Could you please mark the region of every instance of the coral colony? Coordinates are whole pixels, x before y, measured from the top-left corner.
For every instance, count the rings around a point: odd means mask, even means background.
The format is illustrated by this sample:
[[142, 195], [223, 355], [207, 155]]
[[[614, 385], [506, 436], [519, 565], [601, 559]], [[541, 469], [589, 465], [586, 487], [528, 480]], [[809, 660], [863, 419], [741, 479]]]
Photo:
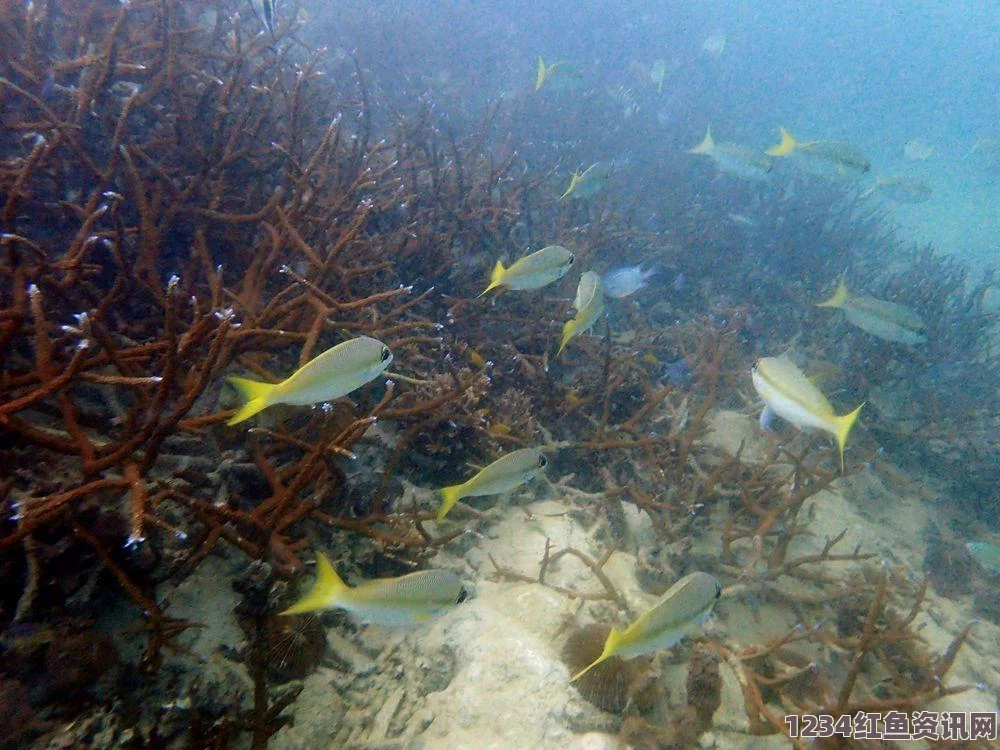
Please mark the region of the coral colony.
[[[375, 577], [410, 571], [490, 524], [487, 516], [461, 503], [439, 524], [437, 502], [417, 503], [407, 486], [453, 486], [507, 452], [544, 446], [551, 486], [575, 503], [574, 517], [598, 530], [602, 555], [546, 543], [538, 570], [516, 570], [494, 560], [494, 579], [540, 583], [581, 604], [602, 603], [627, 623], [637, 616], [603, 568], [615, 549], [637, 555], [638, 576], [659, 596], [681, 571], [704, 570], [725, 584], [721, 601], [774, 602], [799, 616], [790, 631], [761, 644], [693, 633], [685, 703], [671, 715], [652, 667], [609, 659], [578, 691], [608, 712], [627, 713], [621, 736], [637, 747], [681, 747], [712, 727], [724, 669], [735, 673], [753, 734], [785, 734], [804, 747], [788, 717], [920, 711], [935, 699], [971, 688], [947, 678], [970, 627], [937, 654], [914, 629], [928, 589], [844, 538], [809, 539], [814, 499], [840, 477], [836, 450], [821, 438], [784, 430], [751, 462], [745, 444], [728, 453], [706, 442], [714, 409], [750, 409], [754, 402], [748, 372], [756, 358], [783, 350], [800, 331], [839, 323], [815, 307], [846, 265], [854, 278], [922, 311], [928, 342], [916, 357], [941, 373], [935, 381], [904, 374], [913, 408], [901, 426], [887, 406], [869, 405], [847, 449], [846, 472], [924, 464], [962, 468], [968, 498], [995, 479], [996, 431], [966, 422], [979, 404], [946, 404], [936, 388], [960, 362], [973, 381], [996, 369], [979, 332], [991, 278], [972, 288], [960, 267], [926, 250], [912, 267], [890, 275], [863, 254], [874, 245], [897, 247], [876, 213], [840, 211], [846, 188], [818, 183], [808, 200], [792, 195], [762, 201], [752, 229], [766, 240], [756, 257], [737, 247], [746, 230], [710, 204], [725, 187], [673, 156], [649, 180], [701, 181], [696, 205], [681, 188], [615, 202], [616, 173], [589, 204], [568, 195], [556, 161], [532, 160], [505, 139], [528, 104], [492, 109], [463, 136], [437, 121], [431, 108], [375, 126], [386, 111], [362, 59], [333, 60], [287, 43], [305, 21], [272, 18], [264, 34], [243, 3], [164, 0], [36, 2], [0, 5], [0, 270], [0, 704], [8, 721], [3, 742], [25, 743], [62, 728], [84, 744], [102, 721], [150, 745], [186, 735], [192, 746], [268, 745], [326, 647], [319, 620], [278, 617], [319, 546], [366, 560]], [[212, 556], [238, 557], [246, 571], [232, 580], [245, 644], [224, 654], [250, 675], [251, 694], [234, 698], [200, 689], [198, 660], [188, 659], [184, 679], [164, 667], [201, 622], [172, 616], [165, 586], [187, 580]], [[393, 355], [390, 370], [345, 398], [313, 407], [277, 404], [245, 423], [227, 427], [240, 404], [228, 375], [276, 384], [331, 347], [360, 335], [386, 343]], [[579, 275], [597, 262], [612, 247], [615, 261], [657, 268], [669, 291], [625, 298], [555, 357]], [[476, 301], [495, 262], [551, 244], [572, 249], [573, 271], [543, 291], [505, 291]], [[856, 405], [900, 367], [883, 345], [845, 328], [855, 345], [842, 351], [837, 408]], [[564, 654], [570, 673], [598, 658], [607, 628], [569, 642]], [[660, 543], [656, 550], [628, 548], [625, 507], [646, 517]], [[546, 578], [560, 559], [587, 566], [595, 587], [576, 591]], [[92, 626], [100, 617], [126, 609], [139, 618], [126, 634]], [[675, 224], [670, 247], [636, 219], [652, 211]], [[981, 518], [996, 513], [995, 500], [962, 500]], [[169, 725], [158, 705], [186, 711], [183, 726]], [[819, 338], [807, 333], [799, 346], [820, 360]]]

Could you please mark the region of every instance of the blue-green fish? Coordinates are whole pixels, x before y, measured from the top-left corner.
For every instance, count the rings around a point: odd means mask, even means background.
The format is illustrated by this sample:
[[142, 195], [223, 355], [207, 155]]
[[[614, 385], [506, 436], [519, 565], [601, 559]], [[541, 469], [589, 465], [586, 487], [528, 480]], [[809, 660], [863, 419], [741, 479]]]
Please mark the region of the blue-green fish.
[[1000, 545], [988, 542], [967, 542], [966, 548], [975, 560], [982, 566], [991, 572], [1000, 574]]
[[874, 194], [899, 203], [918, 204], [927, 201], [931, 196], [933, 191], [927, 184], [920, 180], [906, 175], [899, 175], [882, 178], [877, 178], [874, 185], [860, 194], [859, 198], [865, 198]]

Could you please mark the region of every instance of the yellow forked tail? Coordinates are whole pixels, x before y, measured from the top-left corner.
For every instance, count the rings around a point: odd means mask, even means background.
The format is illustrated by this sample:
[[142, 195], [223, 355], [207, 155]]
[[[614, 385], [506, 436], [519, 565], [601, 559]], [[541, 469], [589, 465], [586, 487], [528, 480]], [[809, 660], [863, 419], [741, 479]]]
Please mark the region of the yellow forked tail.
[[564, 193], [560, 196], [559, 201], [563, 200], [573, 192], [580, 180], [581, 174], [579, 171], [575, 171], [571, 176], [569, 185]]
[[621, 635], [617, 629], [612, 628], [607, 638], [601, 655], [594, 661], [586, 667], [572, 676], [570, 682], [574, 682], [580, 678], [589, 671], [615, 654], [619, 646], [621, 639]]
[[781, 139], [780, 143], [776, 146], [766, 150], [767, 155], [782, 157], [787, 156], [793, 152], [798, 145], [797, 140], [784, 127], [780, 127]]
[[535, 91], [538, 91], [544, 83], [547, 76], [548, 71], [543, 59], [540, 55], [538, 58], [536, 76]]
[[703, 154], [711, 152], [715, 145], [711, 133], [710, 126], [708, 126], [706, 130], [706, 134], [701, 143], [688, 151], [688, 153], [697, 154]]
[[438, 494], [441, 496], [442, 503], [437, 515], [436, 520], [441, 522], [462, 496], [462, 488], [465, 486], [461, 484], [447, 487], [440, 490]]
[[848, 435], [859, 415], [859, 413], [865, 404], [864, 402], [850, 413], [845, 415], [834, 418], [836, 429], [835, 435], [839, 451], [840, 467], [842, 474], [844, 470], [844, 449]]
[[231, 426], [246, 420], [271, 405], [269, 398], [275, 385], [233, 376], [227, 378], [227, 382], [234, 386], [246, 401], [237, 412], [226, 424]]
[[576, 329], [576, 320], [575, 318], [568, 321], [564, 324], [561, 341], [557, 353], [557, 357], [559, 356], [569, 341], [571, 340], [575, 333]]
[[316, 581], [307, 593], [290, 607], [279, 614], [288, 615], [322, 610], [331, 608], [348, 588], [335, 571], [326, 556], [321, 553], [317, 553]]
[[503, 281], [504, 274], [506, 270], [501, 261], [498, 260], [495, 265], [492, 271], [489, 285], [477, 296], [482, 296], [493, 289], [501, 285]]
[[833, 295], [828, 299], [815, 305], [818, 307], [827, 307], [836, 308], [843, 307], [848, 298], [848, 292], [845, 279], [842, 274], [838, 281], [837, 287]]

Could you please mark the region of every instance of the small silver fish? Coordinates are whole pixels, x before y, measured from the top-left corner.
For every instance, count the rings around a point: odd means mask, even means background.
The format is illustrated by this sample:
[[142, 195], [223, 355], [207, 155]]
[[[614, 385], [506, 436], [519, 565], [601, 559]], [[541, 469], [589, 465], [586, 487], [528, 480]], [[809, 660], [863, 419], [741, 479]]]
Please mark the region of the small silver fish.
[[647, 286], [647, 280], [657, 272], [655, 268], [644, 270], [640, 265], [623, 267], [607, 272], [602, 279], [602, 287], [605, 295], [612, 298], [619, 299], [629, 296]]
[[878, 178], [873, 186], [861, 193], [860, 198], [864, 198], [874, 194], [895, 202], [911, 204], [918, 204], [926, 201], [932, 196], [932, 189], [925, 183], [915, 178], [904, 175], [900, 175], [883, 178]]

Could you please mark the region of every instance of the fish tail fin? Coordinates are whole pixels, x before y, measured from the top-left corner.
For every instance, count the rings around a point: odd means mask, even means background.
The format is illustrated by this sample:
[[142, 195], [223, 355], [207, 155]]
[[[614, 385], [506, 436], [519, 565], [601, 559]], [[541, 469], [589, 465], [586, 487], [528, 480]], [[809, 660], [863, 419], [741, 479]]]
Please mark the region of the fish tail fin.
[[493, 289], [499, 286], [503, 283], [503, 278], [506, 270], [500, 260], [497, 260], [495, 265], [492, 271], [489, 285], [478, 296], [482, 296]]
[[227, 382], [234, 386], [246, 401], [237, 412], [226, 424], [231, 426], [246, 420], [270, 405], [269, 397], [276, 385], [238, 377], [232, 376], [227, 378]]
[[844, 306], [848, 298], [848, 291], [845, 278], [842, 274], [838, 280], [837, 287], [833, 295], [826, 300], [816, 304], [817, 307], [821, 307], [840, 308]]
[[579, 172], [575, 171], [571, 176], [570, 183], [564, 193], [560, 196], [558, 200], [562, 201], [573, 192], [579, 180]]
[[533, 89], [537, 92], [541, 88], [545, 81], [548, 74], [548, 69], [542, 57], [538, 56], [537, 64], [535, 88]]
[[787, 156], [793, 152], [798, 145], [798, 142], [790, 132], [782, 126], [779, 126], [781, 136], [781, 140], [778, 145], [768, 149], [764, 152], [768, 155], [782, 157]]
[[612, 628], [607, 638], [600, 656], [583, 669], [578, 672], [571, 677], [570, 682], [574, 682], [595, 667], [608, 659], [615, 654], [618, 649], [621, 642], [621, 635], [617, 629]]
[[848, 414], [839, 417], [835, 417], [835, 426], [836, 430], [835, 435], [838, 447], [841, 473], [844, 469], [844, 449], [848, 435], [859, 415], [859, 414], [865, 404], [864, 402], [854, 410]]
[[462, 496], [462, 491], [463, 485], [459, 484], [443, 488], [438, 493], [442, 502], [436, 517], [437, 522], [441, 522]]
[[317, 552], [316, 580], [307, 593], [290, 607], [278, 614], [289, 615], [322, 610], [330, 608], [341, 598], [348, 587], [338, 575], [325, 555]]
[[715, 146], [713, 138], [712, 138], [710, 126], [708, 126], [706, 130], [706, 134], [701, 142], [696, 146], [688, 151], [688, 153], [697, 154], [702, 154], [709, 153]]
[[576, 321], [575, 318], [568, 321], [564, 324], [560, 345], [556, 356], [559, 356], [569, 341], [571, 340], [575, 333], [576, 329]]

